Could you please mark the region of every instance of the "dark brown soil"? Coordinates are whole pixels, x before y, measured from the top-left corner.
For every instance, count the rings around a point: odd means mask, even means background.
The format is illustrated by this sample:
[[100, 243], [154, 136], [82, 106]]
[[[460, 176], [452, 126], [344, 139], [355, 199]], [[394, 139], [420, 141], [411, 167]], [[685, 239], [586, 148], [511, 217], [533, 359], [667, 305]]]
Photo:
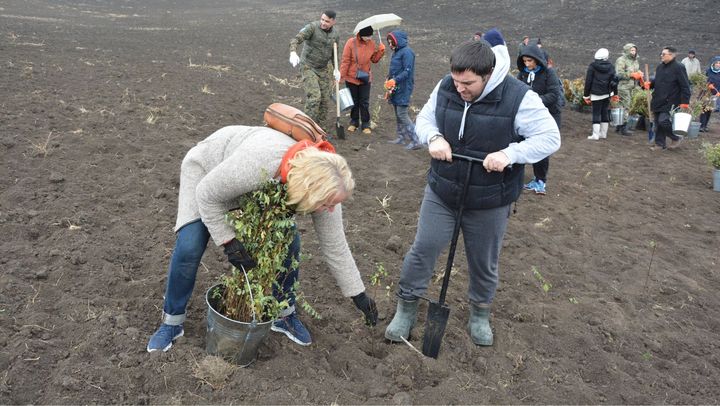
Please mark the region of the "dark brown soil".
[[[578, 404], [715, 404], [720, 402], [720, 256], [720, 194], [711, 190], [711, 171], [698, 152], [702, 141], [720, 141], [720, 126], [714, 116], [711, 131], [673, 151], [651, 152], [645, 132], [624, 138], [612, 132], [605, 142], [590, 142], [590, 116], [565, 109], [562, 148], [552, 157], [547, 196], [523, 195], [510, 222], [501, 259], [501, 284], [493, 310], [496, 345], [486, 348], [474, 347], [467, 333], [466, 264], [461, 246], [449, 292], [451, 317], [438, 360], [425, 358], [406, 345], [388, 345], [381, 337], [396, 302], [384, 286], [396, 284], [403, 255], [413, 240], [429, 156], [424, 150], [409, 152], [388, 143], [396, 128], [391, 109], [379, 99], [379, 126], [372, 136], [352, 135], [336, 147], [350, 162], [358, 184], [354, 199], [345, 205], [348, 238], [366, 282], [380, 263], [390, 272], [375, 294], [383, 320], [373, 330], [365, 327], [350, 300], [342, 298], [319, 256], [308, 218], [299, 219], [305, 235], [302, 282], [308, 299], [324, 318], [303, 317], [315, 340], [305, 349], [277, 334], [271, 335], [251, 368], [226, 370], [205, 355], [205, 306], [202, 293], [228, 268], [221, 250], [211, 246], [203, 260], [183, 337], [168, 354], [147, 354], [146, 340], [159, 324], [167, 264], [172, 247], [180, 161], [189, 148], [215, 130], [229, 124], [261, 125], [263, 108], [275, 100], [303, 107], [297, 72], [287, 62], [287, 43], [305, 22], [317, 19], [326, 2], [232, 1], [0, 0], [0, 164], [0, 404], [162, 403], [377, 404], [561, 403]], [[626, 41], [639, 44], [642, 62], [654, 67], [663, 44], [695, 49], [704, 63], [717, 51], [718, 8], [715, 0], [681, 2], [561, 1], [456, 2], [376, 1], [331, 1], [339, 13], [338, 28], [348, 37], [358, 19], [389, 11], [401, 15], [418, 58], [414, 107], [421, 107], [435, 83], [447, 71], [449, 50], [477, 30], [500, 26], [514, 54], [523, 33], [541, 37], [564, 78], [580, 77], [598, 47], [608, 47], [615, 58]], [[426, 307], [423, 303], [412, 344], [420, 347]], [[553, 286], [545, 294], [533, 271], [533, 267]], [[375, 69], [378, 77], [388, 68], [386, 59]]]

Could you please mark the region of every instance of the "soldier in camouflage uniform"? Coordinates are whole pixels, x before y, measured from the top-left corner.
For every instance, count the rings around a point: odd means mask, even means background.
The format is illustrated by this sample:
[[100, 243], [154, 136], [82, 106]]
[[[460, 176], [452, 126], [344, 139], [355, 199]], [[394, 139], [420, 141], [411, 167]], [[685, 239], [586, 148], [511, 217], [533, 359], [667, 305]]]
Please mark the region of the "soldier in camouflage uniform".
[[[334, 28], [336, 12], [327, 9], [321, 16], [320, 21], [313, 22], [304, 26], [290, 42], [290, 62], [293, 67], [301, 62], [303, 86], [306, 96], [304, 112], [322, 127], [327, 115], [327, 101], [331, 93], [331, 84], [330, 69], [333, 59], [333, 43], [338, 43], [339, 35]], [[297, 47], [304, 42], [301, 58], [297, 54]], [[340, 77], [339, 70], [334, 69], [333, 75], [337, 82]]]
[[[619, 78], [618, 91], [621, 106], [625, 109], [625, 116], [624, 120], [627, 120], [629, 106], [630, 106], [632, 92], [635, 88], [639, 88], [638, 81], [643, 77], [640, 71], [636, 45], [632, 43], [624, 44], [623, 51], [623, 55], [618, 58], [615, 65], [616, 74]], [[631, 135], [631, 131], [628, 130], [625, 121], [622, 125], [616, 126], [616, 132], [620, 132], [623, 135]]]

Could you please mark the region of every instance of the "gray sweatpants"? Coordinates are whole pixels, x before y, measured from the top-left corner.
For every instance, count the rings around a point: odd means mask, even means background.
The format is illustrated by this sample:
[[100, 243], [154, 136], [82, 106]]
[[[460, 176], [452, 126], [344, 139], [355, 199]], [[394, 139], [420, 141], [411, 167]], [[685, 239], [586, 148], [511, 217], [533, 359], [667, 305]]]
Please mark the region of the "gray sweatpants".
[[[477, 210], [464, 210], [461, 226], [469, 270], [468, 298], [471, 302], [477, 304], [490, 304], [494, 298], [498, 282], [498, 264], [502, 243], [508, 221], [511, 205], [491, 209]], [[457, 211], [449, 208], [427, 185], [421, 206], [417, 232], [414, 243], [405, 257], [400, 277], [398, 296], [405, 300], [412, 300], [425, 294], [430, 279], [433, 275], [436, 262], [442, 250], [448, 246], [451, 240]], [[445, 270], [446, 258], [443, 258], [441, 272]]]

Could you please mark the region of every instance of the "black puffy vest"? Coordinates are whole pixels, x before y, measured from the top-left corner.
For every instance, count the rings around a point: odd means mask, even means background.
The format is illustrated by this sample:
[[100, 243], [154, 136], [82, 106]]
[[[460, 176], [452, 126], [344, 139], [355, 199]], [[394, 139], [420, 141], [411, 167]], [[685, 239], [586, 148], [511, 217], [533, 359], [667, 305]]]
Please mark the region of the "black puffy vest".
[[[487, 154], [504, 149], [512, 142], [519, 142], [523, 140], [514, 130], [515, 116], [525, 94], [529, 89], [526, 85], [514, 78], [508, 77], [482, 100], [474, 102], [469, 108], [466, 117], [463, 138], [459, 140], [459, 132], [465, 105], [464, 101], [456, 90], [450, 74], [443, 79], [438, 91], [435, 117], [438, 128], [455, 153], [483, 159]], [[470, 184], [465, 202], [465, 209], [489, 209], [507, 205], [517, 200], [522, 190], [524, 171], [524, 165], [512, 165], [502, 172], [488, 172], [479, 164], [474, 164], [470, 180]], [[428, 178], [428, 185], [445, 203], [454, 208], [459, 207], [461, 192], [469, 164], [466, 160], [455, 159], [451, 162], [432, 159]]]

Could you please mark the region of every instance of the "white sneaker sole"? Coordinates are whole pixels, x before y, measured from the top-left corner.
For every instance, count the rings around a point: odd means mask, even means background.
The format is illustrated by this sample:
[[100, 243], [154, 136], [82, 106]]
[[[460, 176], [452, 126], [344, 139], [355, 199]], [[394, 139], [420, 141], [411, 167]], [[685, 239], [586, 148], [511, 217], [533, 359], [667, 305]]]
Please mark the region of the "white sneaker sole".
[[298, 339], [288, 331], [282, 328], [277, 327], [273, 325], [271, 328], [272, 331], [280, 333], [283, 333], [290, 339], [294, 342], [302, 346], [308, 346], [312, 344], [312, 342], [305, 343], [301, 341]]

